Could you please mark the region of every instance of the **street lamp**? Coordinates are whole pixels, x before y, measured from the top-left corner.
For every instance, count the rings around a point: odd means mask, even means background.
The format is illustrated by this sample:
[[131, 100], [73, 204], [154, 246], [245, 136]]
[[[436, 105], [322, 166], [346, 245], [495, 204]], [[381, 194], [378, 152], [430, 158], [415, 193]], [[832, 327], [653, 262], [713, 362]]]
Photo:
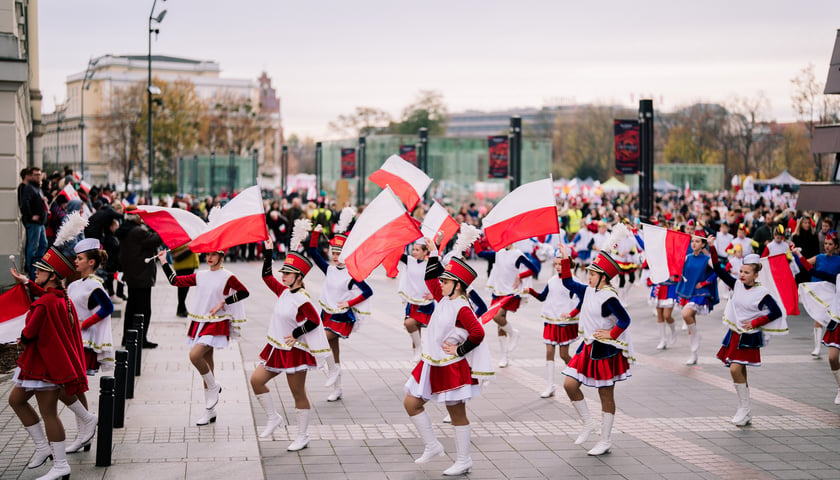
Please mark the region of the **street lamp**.
[[152, 33], [159, 34], [159, 28], [152, 28], [153, 22], [160, 24], [166, 15], [166, 10], [161, 11], [155, 18], [154, 14], [157, 0], [154, 0], [149, 19], [148, 42], [148, 79], [147, 96], [148, 130], [147, 134], [148, 140], [148, 168], [149, 180], [148, 203], [152, 204], [154, 165], [153, 135], [152, 132], [152, 97], [153, 93], [152, 80], [152, 68], [151, 43]]
[[[60, 170], [59, 164], [60, 142], [61, 123], [65, 118], [65, 109], [60, 110], [56, 109], [56, 164], [56, 171]], [[66, 110], [66, 103], [65, 108]]]
[[86, 69], [82, 82], [80, 91], [81, 109], [79, 126], [81, 139], [80, 160], [80, 171], [79, 173], [82, 179], [84, 179], [85, 157], [85, 138], [84, 131], [85, 127], [84, 118], [84, 101], [85, 91], [90, 88], [90, 82], [95, 72], [91, 70], [97, 63], [99, 59], [95, 60], [91, 58]]

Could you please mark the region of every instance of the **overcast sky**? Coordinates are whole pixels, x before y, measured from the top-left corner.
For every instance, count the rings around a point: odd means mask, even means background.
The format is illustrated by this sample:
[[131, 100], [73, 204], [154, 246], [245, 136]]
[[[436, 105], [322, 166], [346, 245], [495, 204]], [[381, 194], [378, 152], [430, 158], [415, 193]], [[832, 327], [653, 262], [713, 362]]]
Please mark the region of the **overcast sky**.
[[[324, 138], [328, 122], [358, 106], [380, 107], [395, 116], [424, 88], [442, 91], [450, 112], [541, 106], [556, 103], [607, 102], [637, 107], [639, 97], [654, 98], [654, 109], [666, 111], [698, 101], [725, 102], [737, 96], [752, 97], [763, 90], [773, 104], [766, 116], [784, 121], [793, 120], [791, 79], [810, 64], [815, 64], [818, 82], [824, 82], [840, 18], [840, 0], [710, 0], [695, 2], [675, 0], [599, 1], [558, 0], [470, 1], [333, 0], [329, 1], [247, 0], [158, 0], [157, 12], [167, 9], [159, 38], [152, 43], [153, 53], [219, 61], [223, 77], [257, 78], [263, 69], [271, 76], [281, 99], [286, 132]], [[39, 0], [41, 87], [47, 112], [66, 97], [65, 77], [84, 70], [89, 56], [148, 53], [147, 23], [153, 0]]]

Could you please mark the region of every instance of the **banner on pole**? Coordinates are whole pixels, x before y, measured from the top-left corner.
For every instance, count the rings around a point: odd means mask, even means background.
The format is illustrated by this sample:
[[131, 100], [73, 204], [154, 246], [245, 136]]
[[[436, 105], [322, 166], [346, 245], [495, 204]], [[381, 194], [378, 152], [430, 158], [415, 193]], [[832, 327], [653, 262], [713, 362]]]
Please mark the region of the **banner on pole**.
[[488, 178], [507, 178], [509, 166], [509, 144], [507, 136], [500, 135], [500, 136], [488, 136], [489, 168], [489, 173]]
[[615, 119], [614, 125], [615, 156], [616, 160], [615, 173], [620, 174], [638, 174], [640, 171], [640, 128], [638, 120], [623, 120]]
[[346, 179], [352, 179], [356, 177], [356, 150], [353, 148], [341, 148], [341, 178]]
[[404, 160], [410, 163], [415, 166], [418, 166], [417, 161], [417, 153], [415, 145], [399, 145], [399, 156]]

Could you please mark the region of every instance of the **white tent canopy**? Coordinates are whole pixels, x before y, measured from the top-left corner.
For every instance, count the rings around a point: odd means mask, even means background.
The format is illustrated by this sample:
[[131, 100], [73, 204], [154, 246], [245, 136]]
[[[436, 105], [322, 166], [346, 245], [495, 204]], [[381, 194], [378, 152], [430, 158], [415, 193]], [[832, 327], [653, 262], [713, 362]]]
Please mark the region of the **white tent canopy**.
[[607, 192], [613, 192], [626, 193], [630, 192], [630, 187], [619, 180], [615, 177], [611, 177], [610, 179], [600, 185], [602, 191]]
[[788, 170], [784, 170], [781, 174], [777, 176], [770, 179], [758, 180], [754, 183], [762, 185], [800, 185], [802, 181], [794, 177], [790, 174]]
[[681, 189], [675, 185], [664, 179], [661, 179], [654, 182], [653, 187], [655, 191], [680, 191]]

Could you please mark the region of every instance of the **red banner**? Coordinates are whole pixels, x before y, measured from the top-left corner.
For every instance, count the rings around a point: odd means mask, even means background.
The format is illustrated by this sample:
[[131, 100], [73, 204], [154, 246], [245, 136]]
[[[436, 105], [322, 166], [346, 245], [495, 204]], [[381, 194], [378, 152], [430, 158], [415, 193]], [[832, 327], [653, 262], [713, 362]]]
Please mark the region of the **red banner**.
[[640, 172], [640, 129], [638, 120], [614, 120], [615, 150], [616, 165], [615, 169], [615, 173], [620, 174], [636, 174]]
[[508, 178], [509, 147], [507, 136], [488, 136], [489, 166], [489, 173], [488, 178]]
[[410, 163], [415, 166], [418, 166], [417, 161], [417, 154], [415, 145], [399, 145], [399, 156], [404, 160]]
[[353, 179], [356, 175], [356, 150], [353, 148], [341, 148], [341, 178], [346, 179]]

